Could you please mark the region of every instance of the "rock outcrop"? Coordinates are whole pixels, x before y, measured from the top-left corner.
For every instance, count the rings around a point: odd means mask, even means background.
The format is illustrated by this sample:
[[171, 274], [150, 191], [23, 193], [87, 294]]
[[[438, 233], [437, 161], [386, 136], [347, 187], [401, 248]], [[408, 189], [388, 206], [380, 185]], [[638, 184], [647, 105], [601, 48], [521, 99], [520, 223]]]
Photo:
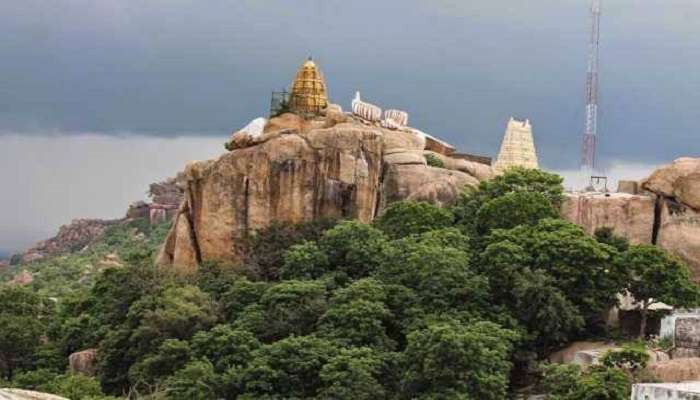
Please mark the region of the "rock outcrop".
[[0, 400], [69, 400], [69, 399], [62, 397], [50, 394], [27, 390], [20, 389], [2, 388], [0, 391]]
[[73, 353], [69, 355], [69, 368], [72, 373], [80, 373], [89, 376], [95, 376], [96, 372], [97, 350], [93, 348]]
[[603, 193], [590, 192], [588, 193], [571, 193], [566, 195], [562, 208], [562, 214], [566, 219], [583, 227], [587, 233], [593, 234], [597, 228], [606, 227], [614, 228], [615, 233], [624, 237], [634, 244], [651, 243], [653, 235], [655, 214], [655, 199], [651, 196], [616, 193], [609, 194]]
[[581, 226], [591, 234], [599, 227], [612, 227], [616, 233], [625, 237], [632, 243], [651, 243], [656, 244], [682, 259], [688, 264], [695, 279], [700, 281], [700, 158], [679, 158], [669, 165], [656, 170], [637, 186], [627, 181], [622, 186], [624, 191], [636, 193], [640, 187], [639, 194], [621, 193], [568, 193], [562, 209], [563, 217]]
[[79, 219], [75, 219], [68, 225], [61, 226], [57, 235], [47, 240], [40, 242], [22, 254], [22, 263], [27, 263], [42, 259], [48, 256], [53, 256], [81, 250], [101, 237], [109, 226], [116, 224], [120, 220]]
[[228, 146], [232, 151], [215, 160], [190, 164], [185, 171], [185, 200], [178, 212], [175, 222], [158, 257], [158, 263], [189, 268], [203, 261], [214, 260], [238, 261], [244, 254], [248, 235], [275, 222], [299, 222], [322, 218], [358, 219], [369, 223], [388, 203], [404, 199], [425, 200], [440, 204], [451, 203], [464, 187], [477, 185], [480, 178], [491, 175], [489, 166], [474, 166], [460, 160], [449, 159], [449, 144], [436, 149], [451, 163], [446, 163], [447, 169], [427, 167], [423, 153], [428, 147], [428, 136], [408, 127], [390, 130], [341, 112], [339, 107], [332, 106], [321, 119], [304, 120], [290, 113], [269, 120], [261, 135], [248, 135], [248, 140], [234, 140], [238, 133], [234, 134]]

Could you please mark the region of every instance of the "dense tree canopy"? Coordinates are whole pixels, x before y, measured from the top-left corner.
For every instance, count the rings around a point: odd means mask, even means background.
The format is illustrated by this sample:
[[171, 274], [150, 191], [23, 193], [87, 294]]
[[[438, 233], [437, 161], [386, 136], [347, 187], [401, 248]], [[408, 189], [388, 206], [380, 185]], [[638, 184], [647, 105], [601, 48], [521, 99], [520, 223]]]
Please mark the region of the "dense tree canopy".
[[[608, 230], [589, 237], [582, 229], [559, 218], [563, 194], [560, 177], [538, 170], [513, 169], [464, 194], [450, 209], [425, 203], [408, 201], [391, 204], [372, 225], [353, 221], [320, 221], [304, 224], [279, 224], [257, 233], [245, 244], [251, 254], [240, 266], [206, 262], [190, 277], [152, 266], [151, 260], [163, 228], [144, 228], [146, 234], [134, 234], [137, 225], [112, 230], [94, 249], [72, 259], [76, 262], [114, 252], [121, 254], [124, 266], [84, 272], [85, 284], [52, 289], [56, 302], [47, 299], [47, 282], [32, 288], [0, 286], [0, 374], [13, 385], [68, 394], [79, 400], [107, 394], [118, 396], [151, 396], [155, 399], [505, 399], [518, 385], [510, 377], [531, 371], [532, 363], [573, 339], [602, 334], [600, 313], [616, 303], [617, 294], [627, 289], [645, 303], [654, 300], [683, 305], [697, 300], [697, 287], [688, 280], [687, 269], [660, 249], [648, 246], [631, 246]], [[582, 372], [571, 368], [548, 369], [542, 385], [556, 400], [622, 399], [630, 385], [622, 363]], [[98, 348], [97, 378], [65, 374], [67, 355], [88, 348]], [[49, 264], [39, 264], [67, 281]]]

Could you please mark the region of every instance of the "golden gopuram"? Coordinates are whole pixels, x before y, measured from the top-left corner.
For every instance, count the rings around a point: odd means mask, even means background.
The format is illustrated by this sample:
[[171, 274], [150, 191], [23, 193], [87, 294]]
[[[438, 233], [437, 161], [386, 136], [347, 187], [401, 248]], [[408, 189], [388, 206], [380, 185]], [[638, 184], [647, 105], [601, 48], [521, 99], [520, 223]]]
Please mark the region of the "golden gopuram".
[[300, 68], [291, 86], [291, 90], [289, 100], [289, 110], [300, 115], [310, 116], [319, 114], [321, 110], [327, 107], [328, 101], [326, 85], [323, 75], [314, 61], [310, 57]]

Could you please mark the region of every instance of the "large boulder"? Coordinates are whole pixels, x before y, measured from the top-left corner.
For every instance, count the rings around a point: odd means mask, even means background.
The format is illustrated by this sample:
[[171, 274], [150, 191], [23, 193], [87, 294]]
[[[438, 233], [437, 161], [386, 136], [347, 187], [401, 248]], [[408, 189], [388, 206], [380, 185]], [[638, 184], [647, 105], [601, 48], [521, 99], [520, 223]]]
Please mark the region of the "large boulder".
[[269, 121], [263, 134], [245, 147], [237, 148], [215, 160], [190, 164], [185, 171], [185, 199], [158, 257], [158, 263], [182, 267], [187, 270], [203, 261], [240, 261], [245, 254], [247, 237], [252, 233], [276, 222], [301, 222], [321, 218], [356, 219], [369, 223], [389, 203], [404, 199], [425, 200], [444, 205], [453, 202], [465, 187], [478, 185], [480, 179], [466, 172], [426, 166], [422, 154], [427, 145], [425, 134], [408, 129], [390, 130], [357, 122], [337, 122], [332, 128], [324, 128], [313, 121], [304, 122], [286, 114]]
[[655, 200], [652, 196], [621, 193], [608, 194], [593, 192], [587, 193], [574, 193], [566, 194], [562, 209], [562, 214], [564, 218], [584, 228], [587, 233], [593, 234], [597, 228], [606, 227], [612, 227], [615, 233], [625, 237], [633, 244], [652, 243], [655, 213]]
[[658, 224], [657, 244], [680, 258], [688, 265], [696, 280], [700, 280], [700, 212], [670, 200], [664, 200], [661, 207]]
[[89, 376], [95, 376], [96, 372], [97, 350], [93, 348], [73, 353], [69, 355], [69, 368], [72, 373], [80, 373]]
[[62, 397], [50, 394], [27, 390], [17, 389], [4, 388], [0, 390], [0, 400], [69, 400], [69, 399]]
[[390, 165], [385, 172], [382, 186], [381, 209], [392, 203], [402, 200], [427, 201], [442, 206], [452, 204], [465, 187], [476, 187], [479, 183], [478, 179], [463, 172], [433, 167], [428, 167], [421, 165]]
[[692, 208], [700, 210], [700, 158], [693, 158], [685, 157], [677, 159], [671, 164], [656, 170], [641, 184], [643, 188], [668, 198], [673, 198], [677, 201], [686, 205]]

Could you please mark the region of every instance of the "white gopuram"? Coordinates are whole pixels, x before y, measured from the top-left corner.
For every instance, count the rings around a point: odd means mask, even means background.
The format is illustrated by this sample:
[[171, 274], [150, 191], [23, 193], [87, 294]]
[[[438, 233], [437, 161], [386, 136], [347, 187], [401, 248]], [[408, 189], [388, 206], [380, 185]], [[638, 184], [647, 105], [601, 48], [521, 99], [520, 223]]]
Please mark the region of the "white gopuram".
[[511, 117], [508, 123], [498, 156], [494, 166], [494, 170], [496, 174], [501, 174], [509, 168], [517, 166], [533, 169], [539, 168], [538, 160], [532, 132], [532, 127], [529, 120], [521, 121], [515, 119]]

